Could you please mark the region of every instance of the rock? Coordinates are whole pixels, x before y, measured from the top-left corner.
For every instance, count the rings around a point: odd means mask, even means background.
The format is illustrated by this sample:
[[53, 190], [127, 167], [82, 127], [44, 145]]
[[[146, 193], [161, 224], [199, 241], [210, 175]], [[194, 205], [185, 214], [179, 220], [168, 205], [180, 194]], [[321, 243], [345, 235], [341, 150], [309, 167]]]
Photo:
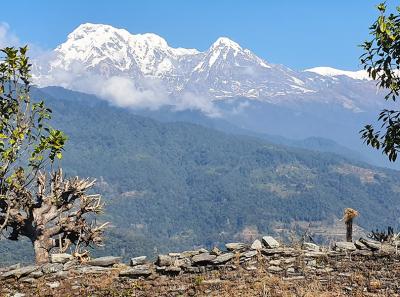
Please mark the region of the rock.
[[303, 245], [303, 247], [305, 250], [318, 252], [320, 251], [320, 247], [317, 245], [313, 243], [308, 242], [304, 242]]
[[264, 236], [262, 239], [262, 241], [265, 247], [270, 249], [274, 249], [279, 247], [280, 245], [273, 237], [269, 236]]
[[24, 267], [16, 269], [6, 272], [0, 276], [2, 277], [0, 278], [10, 278], [14, 277], [16, 278], [20, 278], [40, 269], [40, 267], [38, 266], [28, 266]]
[[385, 254], [395, 254], [396, 252], [396, 248], [393, 246], [389, 244], [384, 243], [381, 245], [380, 252], [380, 253]]
[[92, 266], [83, 266], [81, 267], [80, 267], [75, 270], [74, 271], [78, 273], [85, 274], [100, 274], [115, 271], [115, 269], [110, 267]]
[[73, 256], [69, 254], [65, 253], [55, 253], [57, 254], [52, 254], [50, 255], [50, 259], [51, 263], [65, 263], [73, 259]]
[[218, 256], [222, 254], [222, 251], [220, 250], [216, 247], [215, 247], [211, 250], [210, 254]]
[[279, 266], [281, 264], [281, 260], [272, 260], [268, 263], [272, 266]]
[[181, 256], [181, 253], [172, 252], [170, 253], [167, 254], [171, 257], [173, 257], [177, 258]]
[[246, 252], [245, 252], [241, 254], [241, 257], [246, 258], [251, 258], [257, 255], [258, 252], [255, 250], [251, 250]]
[[18, 293], [16, 293], [10, 297], [25, 297], [26, 295], [22, 293], [16, 292]]
[[335, 250], [340, 251], [355, 251], [356, 249], [356, 247], [354, 243], [352, 242], [335, 242]]
[[257, 270], [257, 267], [252, 265], [253, 266], [249, 266], [245, 268], [247, 271], [253, 271]]
[[230, 253], [226, 253], [218, 256], [213, 260], [212, 261], [213, 264], [218, 264], [216, 265], [228, 262], [230, 260], [236, 256], [234, 255], [236, 254], [228, 252]]
[[295, 273], [295, 269], [293, 267], [289, 267], [288, 269], [287, 267], [287, 273], [290, 274], [294, 274]]
[[173, 266], [169, 266], [167, 267], [166, 267], [164, 271], [167, 273], [172, 274], [178, 274], [182, 271], [180, 267]]
[[225, 247], [230, 251], [233, 251], [242, 250], [247, 248], [247, 245], [243, 243], [227, 243], [226, 245], [225, 243]]
[[217, 257], [215, 255], [211, 255], [207, 253], [203, 253], [192, 257], [192, 261], [195, 265], [196, 264], [208, 263], [212, 261]]
[[74, 259], [70, 261], [69, 261], [64, 264], [63, 270], [70, 270], [72, 268], [76, 267], [80, 265], [79, 261], [75, 259]]
[[158, 255], [157, 264], [159, 266], [172, 266], [174, 264], [174, 260], [171, 256], [165, 255]]
[[25, 278], [21, 278], [19, 281], [23, 283], [34, 284], [36, 280], [35, 278], [28, 277], [23, 277]]
[[181, 256], [179, 257], [183, 258], [187, 258], [191, 257], [195, 255], [197, 255], [201, 252], [197, 251], [185, 251], [181, 253], [180, 252]]
[[107, 257], [102, 257], [89, 260], [86, 264], [88, 265], [95, 266], [105, 267], [112, 266], [112, 265], [120, 263], [121, 259], [120, 257], [110, 256], [105, 256]]
[[327, 255], [326, 253], [322, 252], [315, 252], [309, 251], [311, 252], [306, 252], [304, 255], [304, 257], [309, 258], [319, 258]]
[[38, 271], [35, 271], [29, 274], [29, 277], [35, 278], [39, 278], [43, 276], [45, 274], [40, 270], [36, 270]]
[[370, 249], [370, 250], [375, 251], [380, 249], [381, 247], [381, 243], [377, 241], [372, 240], [363, 238], [361, 238], [358, 240]]
[[253, 250], [261, 250], [263, 246], [262, 245], [261, 241], [257, 239], [252, 243], [251, 248]]
[[144, 264], [147, 258], [146, 256], [141, 256], [139, 257], [131, 258], [130, 263], [131, 266], [134, 266]]
[[61, 270], [63, 271], [59, 271], [55, 273], [55, 277], [59, 279], [66, 279], [70, 276], [69, 275], [68, 271], [67, 271]]
[[357, 249], [362, 250], [369, 250], [369, 248], [364, 244], [360, 241], [358, 240], [357, 239], [354, 243]]
[[45, 274], [55, 273], [59, 271], [63, 270], [64, 266], [63, 264], [59, 263], [48, 263], [42, 266], [42, 272]]
[[201, 248], [197, 251], [200, 253], [208, 253], [208, 250], [204, 248]]
[[282, 261], [286, 264], [291, 264], [296, 262], [296, 258], [295, 257], [289, 257], [291, 258], [286, 258]]
[[20, 263], [19, 263], [6, 267], [4, 267], [0, 268], [0, 273], [2, 273], [17, 269], [19, 269], [21, 267]]
[[285, 252], [281, 249], [272, 249], [262, 248], [261, 253], [268, 256], [275, 255], [283, 254]]
[[56, 281], [51, 283], [46, 283], [48, 287], [49, 286], [51, 289], [55, 289], [59, 287], [60, 286], [60, 282]]
[[179, 259], [175, 260], [174, 265], [174, 266], [178, 267], [182, 267], [185, 268], [191, 266], [191, 262], [189, 258], [181, 258], [183, 259]]
[[268, 266], [268, 271], [271, 272], [275, 273], [280, 272], [283, 270], [281, 267], [277, 266], [270, 266], [269, 268]]
[[119, 274], [120, 277], [126, 277], [135, 278], [143, 276], [148, 276], [152, 274], [152, 272], [150, 268], [150, 265], [145, 265], [139, 265], [129, 268], [126, 270], [121, 271]]

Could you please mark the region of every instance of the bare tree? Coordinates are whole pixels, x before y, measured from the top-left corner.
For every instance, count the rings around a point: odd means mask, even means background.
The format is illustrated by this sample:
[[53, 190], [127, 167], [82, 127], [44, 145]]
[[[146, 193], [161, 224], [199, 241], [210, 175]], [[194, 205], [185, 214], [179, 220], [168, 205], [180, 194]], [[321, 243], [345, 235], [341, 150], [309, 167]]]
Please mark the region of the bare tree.
[[[44, 102], [32, 102], [30, 98], [30, 65], [26, 55], [27, 47], [18, 49], [8, 48], [1, 50], [5, 55], [0, 63], [0, 229], [1, 235], [11, 240], [17, 240], [22, 236], [29, 238], [33, 245], [37, 263], [44, 263], [48, 261], [50, 250], [56, 248], [65, 252], [72, 244], [77, 248], [82, 245], [101, 244], [103, 232], [107, 223], [99, 225], [95, 220], [95, 215], [102, 211], [103, 207], [99, 194], [92, 195], [88, 193], [94, 184], [94, 180], [76, 178], [66, 179], [63, 174], [61, 168], [55, 169], [57, 160], [61, 159], [64, 146], [67, 139], [63, 132], [51, 128], [48, 123], [51, 118], [51, 110], [45, 107]], [[42, 173], [47, 169], [49, 174]]]

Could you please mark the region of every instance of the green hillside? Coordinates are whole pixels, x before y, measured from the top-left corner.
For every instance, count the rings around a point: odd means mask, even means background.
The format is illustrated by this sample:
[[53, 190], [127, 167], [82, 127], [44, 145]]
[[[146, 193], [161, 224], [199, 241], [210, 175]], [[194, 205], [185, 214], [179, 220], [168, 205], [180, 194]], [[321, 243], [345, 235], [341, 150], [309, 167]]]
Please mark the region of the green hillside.
[[[272, 233], [274, 223], [281, 222], [288, 224], [294, 221], [319, 221], [341, 216], [344, 207], [353, 207], [362, 213], [357, 223], [366, 228], [379, 227], [389, 224], [397, 228], [400, 203], [400, 172], [372, 167], [364, 163], [354, 162], [333, 154], [321, 153], [275, 145], [255, 138], [230, 135], [189, 123], [164, 123], [134, 115], [128, 111], [110, 106], [94, 97], [57, 88], [35, 90], [36, 95], [41, 95], [53, 110], [54, 126], [65, 131], [70, 138], [63, 163], [69, 174], [96, 177], [98, 181], [98, 188], [103, 194], [107, 203], [105, 219], [111, 221], [113, 226], [109, 231], [107, 245], [103, 253], [131, 255], [148, 254], [174, 249], [178, 250], [200, 246], [210, 247], [227, 241], [244, 240], [249, 232]], [[0, 251], [10, 247], [2, 241]]]

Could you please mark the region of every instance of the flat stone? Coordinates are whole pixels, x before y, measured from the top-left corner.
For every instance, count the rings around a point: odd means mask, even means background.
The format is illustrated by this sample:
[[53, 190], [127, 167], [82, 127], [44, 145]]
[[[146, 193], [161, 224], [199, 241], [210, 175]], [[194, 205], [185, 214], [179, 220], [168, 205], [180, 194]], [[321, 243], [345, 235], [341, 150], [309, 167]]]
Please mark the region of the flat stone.
[[372, 240], [363, 238], [361, 238], [358, 240], [370, 249], [370, 250], [375, 251], [380, 249], [381, 247], [381, 243], [377, 241]]
[[335, 250], [344, 251], [355, 251], [357, 249], [354, 243], [352, 242], [335, 242]]
[[0, 273], [2, 273], [17, 269], [18, 269], [22, 266], [20, 265], [22, 264], [18, 263], [10, 266], [0, 268]]
[[362, 250], [369, 250], [369, 248], [364, 244], [360, 241], [358, 240], [357, 239], [354, 243], [357, 249]]
[[208, 263], [214, 260], [216, 257], [217, 256], [213, 255], [207, 253], [203, 253], [192, 257], [192, 261], [194, 264], [207, 263]]
[[45, 284], [48, 286], [52, 289], [55, 289], [59, 287], [60, 286], [60, 282], [56, 281], [55, 282], [47, 283]]
[[279, 266], [281, 264], [281, 260], [272, 260], [268, 262], [270, 263], [269, 264], [272, 266]]
[[200, 253], [208, 253], [208, 250], [204, 248], [201, 248], [197, 251]]
[[107, 267], [116, 264], [120, 263], [121, 259], [121, 257], [109, 256], [105, 256], [107, 257], [103, 257], [92, 259], [85, 263], [88, 265], [95, 266]]
[[257, 267], [252, 265], [253, 266], [249, 266], [245, 268], [247, 271], [253, 271], [257, 270]]
[[26, 277], [22, 278], [18, 281], [24, 283], [33, 284], [37, 281], [35, 280], [37, 279], [29, 277]]
[[167, 273], [176, 274], [180, 273], [183, 270], [179, 267], [173, 266], [169, 266], [167, 267], [166, 267], [164, 271]]
[[50, 259], [51, 263], [65, 263], [73, 259], [73, 256], [71, 254], [63, 253], [55, 253], [57, 254], [52, 254], [50, 255]]
[[393, 246], [389, 244], [383, 243], [381, 246], [380, 250], [379, 252], [383, 254], [395, 254], [396, 252], [396, 248]]
[[16, 293], [10, 297], [25, 297], [26, 295], [27, 294], [16, 292], [18, 293]]
[[268, 269], [269, 272], [278, 273], [276, 272], [281, 272], [283, 269], [281, 267], [277, 266], [269, 266]]
[[189, 258], [183, 258], [179, 259], [176, 259], [173, 266], [186, 268], [187, 267], [191, 266], [191, 262]]
[[115, 270], [114, 268], [97, 266], [84, 266], [80, 267], [75, 270], [77, 273], [86, 274], [99, 274], [111, 272]]
[[255, 250], [251, 250], [246, 252], [245, 252], [241, 254], [241, 257], [247, 258], [251, 258], [257, 255], [259, 253]]
[[176, 257], [177, 258], [181, 256], [181, 253], [173, 252], [167, 254], [171, 257]]
[[0, 276], [2, 277], [0, 278], [10, 278], [14, 277], [16, 278], [20, 278], [24, 276], [28, 275], [33, 272], [40, 269], [40, 267], [38, 266], [27, 266], [25, 267], [24, 267], [16, 269], [6, 272]]
[[357, 250], [353, 252], [352, 251], [352, 255], [358, 255], [366, 257], [372, 256], [373, 254], [373, 252], [372, 251], [368, 249], [369, 250]]
[[274, 255], [283, 254], [284, 252], [283, 250], [278, 248], [279, 249], [271, 249], [263, 248], [261, 251], [261, 253], [267, 255], [267, 256]]
[[279, 242], [275, 240], [272, 236], [264, 236], [262, 239], [262, 241], [265, 247], [270, 249], [274, 249], [279, 247], [280, 246]]
[[285, 281], [291, 281], [302, 280], [306, 278], [303, 276], [293, 276], [291, 277], [283, 277], [282, 279]]
[[147, 258], [146, 256], [139, 256], [141, 257], [137, 257], [131, 258], [130, 263], [131, 267], [132, 266], [140, 265], [145, 263]]
[[289, 257], [291, 258], [286, 258], [282, 261], [286, 264], [291, 264], [296, 262], [296, 258], [295, 257]]
[[214, 259], [212, 261], [213, 264], [220, 264], [228, 262], [230, 260], [236, 256], [234, 255], [236, 254], [228, 252], [230, 253], [226, 253], [218, 256]]
[[126, 270], [121, 271], [119, 274], [120, 277], [126, 277], [135, 278], [143, 276], [148, 276], [152, 274], [152, 272], [150, 268], [150, 265], [145, 265], [139, 265], [129, 268]]
[[212, 254], [218, 256], [222, 254], [222, 251], [216, 247], [215, 247], [211, 250], [210, 254]]
[[319, 258], [327, 255], [327, 254], [323, 252], [309, 251], [311, 252], [306, 252], [304, 255], [304, 257], [309, 258]]
[[80, 265], [79, 261], [75, 259], [72, 260], [67, 262], [65, 264], [64, 262], [63, 270], [69, 270], [73, 268], [75, 268]]
[[63, 271], [59, 271], [54, 274], [55, 277], [59, 279], [66, 279], [70, 276], [69, 275], [68, 271], [67, 271], [61, 270]]
[[225, 244], [225, 247], [230, 251], [242, 250], [247, 248], [247, 245], [243, 243], [229, 243]]
[[55, 273], [64, 269], [64, 265], [60, 263], [48, 263], [42, 266], [42, 271], [44, 274], [48, 274]]
[[197, 255], [201, 252], [197, 251], [186, 251], [179, 253], [181, 254], [180, 258], [187, 258], [191, 257], [195, 255]]
[[320, 251], [320, 247], [316, 244], [308, 242], [304, 242], [303, 245], [303, 247], [305, 250], [318, 252]]
[[261, 250], [263, 246], [260, 240], [256, 239], [252, 244], [250, 248], [253, 250]]
[[159, 266], [172, 266], [174, 264], [174, 260], [171, 256], [165, 255], [158, 255], [157, 264]]
[[40, 270], [36, 270], [38, 271], [34, 271], [29, 274], [29, 277], [35, 278], [39, 278], [43, 276], [45, 274]]

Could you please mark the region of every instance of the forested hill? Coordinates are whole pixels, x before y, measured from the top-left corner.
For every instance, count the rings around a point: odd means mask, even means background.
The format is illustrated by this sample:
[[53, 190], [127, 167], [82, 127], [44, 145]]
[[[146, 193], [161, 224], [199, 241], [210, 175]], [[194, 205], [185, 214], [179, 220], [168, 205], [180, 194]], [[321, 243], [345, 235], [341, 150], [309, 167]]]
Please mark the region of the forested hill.
[[209, 247], [217, 243], [245, 239], [253, 233], [273, 233], [278, 222], [288, 225], [296, 221], [325, 221], [340, 217], [344, 207], [351, 207], [360, 211], [359, 224], [366, 228], [390, 225], [397, 227], [400, 207], [400, 172], [373, 167], [366, 164], [348, 160], [337, 155], [284, 147], [253, 138], [231, 135], [188, 123], [161, 123], [151, 119], [137, 116], [126, 110], [113, 107], [95, 97], [58, 88], [47, 88], [34, 91], [36, 97], [42, 97], [53, 110], [54, 126], [65, 131], [69, 138], [63, 163], [69, 174], [97, 177], [98, 187], [104, 195], [107, 205], [105, 218], [112, 222], [106, 254], [151, 254], [158, 250], [179, 250], [201, 245]]

